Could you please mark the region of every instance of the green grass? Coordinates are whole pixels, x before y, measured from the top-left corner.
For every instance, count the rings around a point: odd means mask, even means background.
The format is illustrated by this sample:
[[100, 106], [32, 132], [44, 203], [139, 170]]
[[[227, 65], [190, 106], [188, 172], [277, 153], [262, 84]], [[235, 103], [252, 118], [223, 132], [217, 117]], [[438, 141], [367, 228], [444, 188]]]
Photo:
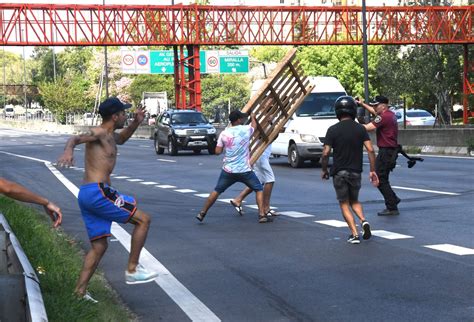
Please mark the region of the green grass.
[[[96, 272], [92, 278], [88, 289], [99, 302], [97, 305], [76, 298], [73, 294], [75, 283], [81, 269], [84, 254], [75, 240], [68, 236], [61, 230], [55, 230], [51, 227], [51, 223], [45, 214], [35, 209], [25, 206], [5, 197], [0, 197], [0, 212], [4, 214], [38, 276], [49, 321], [132, 321], [137, 319], [120, 301], [118, 296], [106, 281], [102, 272]], [[45, 273], [39, 274], [39, 270]]]

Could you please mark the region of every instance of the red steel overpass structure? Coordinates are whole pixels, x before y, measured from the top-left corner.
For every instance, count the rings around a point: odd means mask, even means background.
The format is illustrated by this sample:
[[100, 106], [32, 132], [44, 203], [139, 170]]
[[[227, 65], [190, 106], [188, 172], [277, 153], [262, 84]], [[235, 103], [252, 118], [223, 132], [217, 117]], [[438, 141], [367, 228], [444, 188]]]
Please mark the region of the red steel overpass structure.
[[[137, 46], [154, 45], [175, 46], [175, 71], [176, 107], [201, 109], [199, 46], [234, 45], [362, 45], [364, 25], [361, 7], [338, 6], [334, 7], [284, 6], [272, 7], [183, 5], [159, 6], [88, 5], [0, 4], [0, 43], [6, 46], [113, 46], [122, 45]], [[458, 44], [464, 47], [463, 89], [464, 93], [464, 122], [468, 121], [468, 96], [474, 94], [474, 61], [469, 59], [468, 45], [474, 43], [474, 6], [437, 7], [431, 6], [411, 6], [407, 7], [366, 7], [366, 29], [368, 45]], [[185, 74], [185, 66], [189, 72]]]

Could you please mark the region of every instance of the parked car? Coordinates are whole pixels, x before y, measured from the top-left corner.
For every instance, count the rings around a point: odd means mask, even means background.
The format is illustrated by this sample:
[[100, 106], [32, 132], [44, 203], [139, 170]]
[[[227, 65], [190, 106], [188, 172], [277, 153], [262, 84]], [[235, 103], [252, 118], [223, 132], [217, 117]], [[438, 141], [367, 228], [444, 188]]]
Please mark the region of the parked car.
[[154, 138], [154, 146], [157, 154], [163, 154], [166, 147], [170, 155], [177, 155], [179, 150], [192, 150], [195, 154], [199, 154], [203, 149], [207, 149], [210, 154], [214, 154], [216, 145], [216, 129], [209, 122], [202, 113], [191, 110], [168, 110], [160, 115], [155, 125]]
[[[406, 114], [406, 126], [433, 126], [435, 122], [435, 117], [426, 110], [418, 109], [407, 109]], [[397, 118], [398, 125], [403, 125], [404, 117], [404, 109], [395, 109], [394, 112]]]
[[10, 107], [5, 107], [4, 110], [4, 114], [6, 118], [13, 118], [15, 115], [14, 108]]

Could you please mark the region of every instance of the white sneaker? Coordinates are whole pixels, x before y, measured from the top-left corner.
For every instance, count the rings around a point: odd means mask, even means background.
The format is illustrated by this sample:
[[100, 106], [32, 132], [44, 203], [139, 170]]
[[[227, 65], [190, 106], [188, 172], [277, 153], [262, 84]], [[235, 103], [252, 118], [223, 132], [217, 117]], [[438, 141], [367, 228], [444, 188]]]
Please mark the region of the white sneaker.
[[94, 299], [88, 291], [87, 290], [85, 294], [82, 298], [83, 300], [88, 301], [94, 304], [98, 303], [98, 301]]
[[125, 279], [127, 284], [137, 284], [150, 282], [154, 280], [158, 275], [158, 273], [154, 272], [150, 272], [148, 271], [144, 268], [140, 266], [137, 266], [136, 270], [134, 273], [130, 273], [127, 271], [125, 271]]

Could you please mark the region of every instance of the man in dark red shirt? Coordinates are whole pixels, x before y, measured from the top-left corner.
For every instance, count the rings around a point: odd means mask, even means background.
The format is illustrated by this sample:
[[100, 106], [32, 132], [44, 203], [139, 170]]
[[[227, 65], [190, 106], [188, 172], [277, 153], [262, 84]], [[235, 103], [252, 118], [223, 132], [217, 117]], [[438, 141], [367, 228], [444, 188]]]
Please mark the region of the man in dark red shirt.
[[389, 174], [395, 167], [398, 154], [398, 144], [397, 140], [398, 134], [398, 126], [395, 114], [390, 110], [388, 105], [389, 101], [386, 97], [380, 95], [375, 97], [375, 101], [369, 105], [357, 100], [357, 103], [375, 116], [375, 119], [369, 123], [364, 125], [367, 131], [372, 131], [376, 130], [377, 145], [379, 149], [376, 161], [376, 170], [379, 180], [379, 184], [378, 188], [385, 200], [386, 209], [378, 213], [379, 216], [399, 215], [398, 204], [401, 201], [394, 192], [390, 185], [389, 178]]

